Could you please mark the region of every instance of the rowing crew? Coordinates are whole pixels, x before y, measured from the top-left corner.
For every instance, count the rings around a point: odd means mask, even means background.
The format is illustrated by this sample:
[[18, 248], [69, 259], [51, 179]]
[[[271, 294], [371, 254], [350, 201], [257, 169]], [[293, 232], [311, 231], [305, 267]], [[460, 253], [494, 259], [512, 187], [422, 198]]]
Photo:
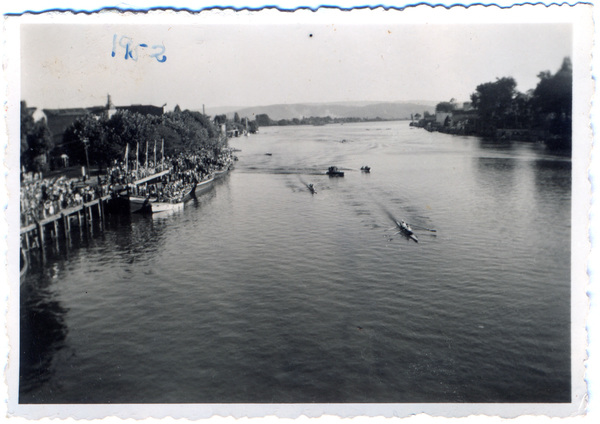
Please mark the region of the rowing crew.
[[418, 238], [417, 237], [414, 233], [410, 225], [403, 220], [399, 222], [397, 221], [396, 220], [396, 225], [397, 225], [401, 233], [402, 233], [408, 237], [416, 242], [418, 242]]

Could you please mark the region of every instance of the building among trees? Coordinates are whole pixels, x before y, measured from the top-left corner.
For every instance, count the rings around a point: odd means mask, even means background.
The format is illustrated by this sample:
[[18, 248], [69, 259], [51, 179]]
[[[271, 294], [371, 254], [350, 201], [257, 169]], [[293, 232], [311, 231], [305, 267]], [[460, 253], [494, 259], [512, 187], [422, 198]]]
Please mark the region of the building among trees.
[[457, 106], [453, 98], [448, 102], [440, 102], [436, 107], [436, 113], [434, 117], [425, 113], [422, 118], [410, 124], [432, 130], [456, 134], [474, 135], [502, 140], [542, 141], [551, 149], [567, 151], [571, 149], [572, 93], [572, 66], [570, 58], [565, 58], [559, 70], [554, 75], [549, 71], [540, 72], [537, 76], [540, 80], [535, 89], [522, 93], [516, 90], [517, 82], [511, 77], [505, 77], [478, 85], [471, 96], [471, 102], [463, 103], [462, 107]]
[[114, 106], [110, 95], [107, 95], [107, 103], [103, 106], [95, 106], [84, 108], [50, 109], [43, 109], [47, 124], [56, 146], [61, 146], [64, 134], [68, 127], [72, 125], [76, 120], [88, 114], [109, 119], [118, 111], [125, 111], [136, 112], [145, 115], [162, 116], [164, 113], [164, 106], [142, 105]]

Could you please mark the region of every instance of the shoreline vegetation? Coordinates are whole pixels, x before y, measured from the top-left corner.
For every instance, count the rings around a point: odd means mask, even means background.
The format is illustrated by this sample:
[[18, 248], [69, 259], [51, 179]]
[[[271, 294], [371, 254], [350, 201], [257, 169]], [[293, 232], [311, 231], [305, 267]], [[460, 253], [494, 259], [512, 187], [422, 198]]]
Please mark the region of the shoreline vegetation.
[[274, 120], [270, 118], [267, 114], [259, 114], [255, 116], [259, 127], [274, 126], [310, 125], [315, 126], [319, 126], [331, 124], [367, 122], [381, 122], [385, 121], [408, 120], [408, 118], [398, 119], [386, 119], [379, 117], [371, 118], [349, 117], [333, 117], [329, 116], [321, 117], [315, 116], [299, 118]]
[[460, 135], [471, 135], [503, 141], [543, 142], [549, 150], [565, 152], [572, 150], [572, 62], [568, 57], [563, 59], [563, 63], [556, 73], [545, 71], [538, 73], [539, 82], [536, 88], [523, 93], [516, 90], [517, 82], [511, 77], [496, 78], [496, 81], [478, 85], [469, 102], [460, 105], [453, 99], [447, 102], [438, 103], [434, 114], [424, 112], [422, 116], [418, 113], [412, 116], [411, 126], [444, 133]]

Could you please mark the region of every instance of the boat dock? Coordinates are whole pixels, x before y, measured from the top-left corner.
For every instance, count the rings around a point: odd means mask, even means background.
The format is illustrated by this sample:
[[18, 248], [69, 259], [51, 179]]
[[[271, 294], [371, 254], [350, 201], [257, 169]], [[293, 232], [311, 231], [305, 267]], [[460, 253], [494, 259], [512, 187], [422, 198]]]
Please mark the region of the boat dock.
[[58, 213], [33, 223], [21, 227], [20, 231], [21, 241], [21, 249], [25, 252], [29, 253], [33, 248], [38, 248], [43, 252], [47, 238], [58, 242], [59, 237], [65, 238], [69, 238], [72, 231], [74, 221], [79, 232], [81, 232], [88, 228], [93, 228], [94, 222], [97, 221], [101, 230], [104, 230], [107, 202], [111, 199], [111, 195], [106, 195], [102, 197], [79, 205], [64, 209]]

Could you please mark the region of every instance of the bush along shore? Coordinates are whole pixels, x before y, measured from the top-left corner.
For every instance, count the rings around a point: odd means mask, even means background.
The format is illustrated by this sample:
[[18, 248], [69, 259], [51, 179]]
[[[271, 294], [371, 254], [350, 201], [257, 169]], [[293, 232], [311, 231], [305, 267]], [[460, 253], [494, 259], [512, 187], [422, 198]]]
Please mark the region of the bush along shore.
[[437, 104], [435, 114], [425, 112], [421, 116], [418, 112], [412, 116], [410, 125], [432, 131], [437, 131], [451, 134], [474, 135], [504, 141], [520, 141], [543, 142], [550, 150], [570, 152], [572, 145], [572, 66], [570, 58], [565, 58], [557, 72], [553, 74], [549, 71], [540, 72], [537, 76], [539, 80], [536, 88], [523, 93], [516, 90], [517, 82], [511, 77], [499, 78], [495, 81], [478, 85], [468, 102], [460, 104], [453, 99]]

